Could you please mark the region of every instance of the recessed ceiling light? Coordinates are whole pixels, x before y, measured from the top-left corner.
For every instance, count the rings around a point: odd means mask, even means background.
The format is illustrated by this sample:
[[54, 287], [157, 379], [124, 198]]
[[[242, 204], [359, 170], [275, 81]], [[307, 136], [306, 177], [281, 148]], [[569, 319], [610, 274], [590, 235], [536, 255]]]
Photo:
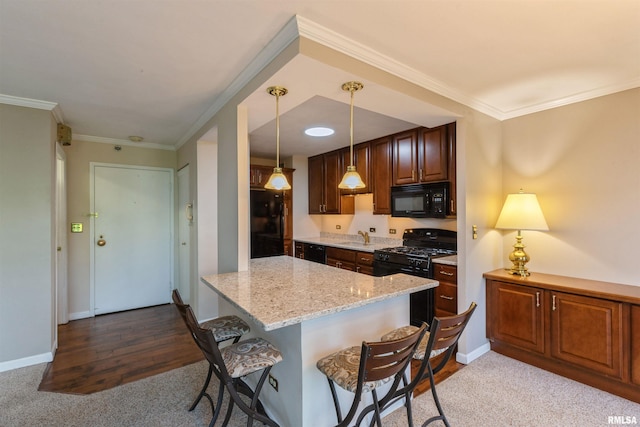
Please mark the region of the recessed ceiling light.
[[305, 134], [311, 136], [318, 137], [322, 137], [331, 135], [335, 133], [333, 129], [325, 127], [313, 127], [305, 130]]
[[133, 142], [142, 142], [144, 138], [140, 136], [139, 136], [131, 135], [133, 136], [129, 136], [128, 139]]

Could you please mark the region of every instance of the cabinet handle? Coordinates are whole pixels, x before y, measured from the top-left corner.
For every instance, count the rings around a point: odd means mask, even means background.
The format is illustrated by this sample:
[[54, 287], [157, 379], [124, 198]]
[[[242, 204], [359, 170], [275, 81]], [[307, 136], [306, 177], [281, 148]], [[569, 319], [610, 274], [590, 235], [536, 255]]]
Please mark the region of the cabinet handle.
[[536, 292], [536, 307], [540, 307], [540, 301], [539, 296], [540, 298], [540, 292]]
[[415, 170], [412, 169], [412, 181], [415, 181]]
[[447, 276], [453, 276], [454, 274], [455, 273], [448, 272], [444, 270], [440, 270], [439, 273]]
[[554, 294], [552, 297], [552, 310], [555, 311], [556, 309], [556, 297]]
[[440, 298], [448, 300], [452, 300], [455, 298], [453, 297], [444, 295], [440, 295]]
[[359, 272], [360, 270], [360, 266], [357, 266], [356, 268], [356, 272]]
[[421, 167], [419, 170], [419, 181], [422, 181], [423, 179], [423, 170]]
[[450, 201], [450, 212], [454, 212], [454, 201], [452, 198]]
[[361, 257], [361, 259], [359, 260], [363, 261], [367, 261], [367, 262], [371, 260], [368, 258]]

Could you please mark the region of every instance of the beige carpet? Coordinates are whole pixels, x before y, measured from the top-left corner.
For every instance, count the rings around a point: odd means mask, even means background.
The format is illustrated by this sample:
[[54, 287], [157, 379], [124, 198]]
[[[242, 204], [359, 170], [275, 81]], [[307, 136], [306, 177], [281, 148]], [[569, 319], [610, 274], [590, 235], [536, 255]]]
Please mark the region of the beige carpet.
[[[558, 426], [595, 427], [611, 425], [608, 416], [634, 416], [640, 425], [640, 405], [502, 356], [491, 351], [437, 386], [445, 412], [454, 427], [478, 426], [483, 427], [507, 426], [540, 427]], [[46, 364], [0, 373], [0, 427], [42, 426], [207, 426], [211, 415], [207, 402], [202, 402], [194, 412], [186, 412], [192, 398], [196, 395], [207, 370], [206, 364], [202, 362], [105, 391], [83, 396], [36, 391]], [[436, 413], [428, 391], [414, 400], [414, 419], [417, 426], [425, 419]], [[383, 419], [384, 426], [402, 427], [407, 425], [405, 411], [398, 410]], [[237, 409], [232, 420], [231, 427], [246, 425], [246, 417]]]

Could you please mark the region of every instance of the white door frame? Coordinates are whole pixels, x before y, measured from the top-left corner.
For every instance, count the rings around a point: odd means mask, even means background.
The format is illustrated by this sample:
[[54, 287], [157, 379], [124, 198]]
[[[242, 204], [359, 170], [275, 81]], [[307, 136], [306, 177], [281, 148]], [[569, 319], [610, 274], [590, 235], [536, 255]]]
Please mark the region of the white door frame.
[[174, 211], [173, 207], [175, 203], [174, 194], [174, 179], [175, 171], [171, 168], [154, 167], [108, 163], [90, 162], [90, 235], [90, 313], [93, 318], [95, 315], [95, 246], [96, 239], [95, 232], [95, 204], [94, 195], [95, 179], [95, 167], [109, 167], [144, 170], [167, 171], [171, 173], [171, 194], [172, 206], [170, 210], [170, 230], [170, 279], [172, 282], [176, 279], [174, 275], [175, 255], [174, 247], [175, 243], [175, 226]]
[[[194, 215], [194, 202], [191, 196], [190, 187], [190, 168], [188, 163], [177, 171], [178, 211], [178, 230], [179, 252], [177, 265], [178, 271], [175, 288], [181, 291], [186, 288], [188, 292], [181, 292], [186, 303], [193, 304], [195, 292], [192, 282], [191, 255], [192, 251], [191, 246]], [[182, 253], [186, 250], [187, 254], [186, 259], [183, 259]], [[186, 285], [182, 280], [186, 275]]]

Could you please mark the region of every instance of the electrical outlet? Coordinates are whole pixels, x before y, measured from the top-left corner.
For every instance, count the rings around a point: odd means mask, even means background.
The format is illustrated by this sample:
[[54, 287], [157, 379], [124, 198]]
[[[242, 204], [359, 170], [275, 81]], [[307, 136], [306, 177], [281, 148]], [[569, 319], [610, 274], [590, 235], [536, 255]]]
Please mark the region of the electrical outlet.
[[268, 379], [269, 380], [269, 384], [274, 388], [277, 393], [278, 389], [278, 382], [270, 373]]
[[336, 225], [335, 228], [339, 230], [340, 228], [341, 230], [341, 225], [337, 224], [339, 225]]
[[392, 228], [390, 229], [389, 230], [389, 234], [396, 234], [396, 229]]
[[376, 228], [372, 227], [370, 227], [369, 230], [369, 232], [374, 233], [376, 232]]

